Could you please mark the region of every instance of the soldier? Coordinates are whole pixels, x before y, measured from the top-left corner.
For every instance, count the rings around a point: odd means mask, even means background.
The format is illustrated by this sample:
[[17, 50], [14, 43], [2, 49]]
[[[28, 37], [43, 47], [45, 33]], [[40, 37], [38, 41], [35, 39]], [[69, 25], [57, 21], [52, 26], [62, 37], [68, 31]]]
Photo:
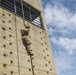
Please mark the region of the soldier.
[[31, 42], [30, 42], [28, 37], [29, 33], [29, 30], [27, 30], [21, 29], [22, 38], [23, 44], [26, 48], [28, 54], [32, 56], [33, 54], [31, 52]]

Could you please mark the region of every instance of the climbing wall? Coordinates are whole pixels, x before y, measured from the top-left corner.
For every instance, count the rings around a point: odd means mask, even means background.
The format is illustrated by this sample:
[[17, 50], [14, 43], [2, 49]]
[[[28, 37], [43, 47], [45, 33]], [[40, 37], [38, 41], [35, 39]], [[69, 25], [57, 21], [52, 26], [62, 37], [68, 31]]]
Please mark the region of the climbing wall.
[[[18, 47], [19, 53], [19, 58], [20, 70], [20, 74], [22, 75], [22, 73], [26, 74], [29, 73], [29, 75], [31, 75], [32, 69], [33, 66], [34, 74], [35, 75], [56, 75], [55, 72], [55, 68], [53, 59], [51, 50], [48, 42], [47, 35], [45, 30], [38, 27], [34, 25], [33, 25], [30, 23], [26, 21], [25, 20], [25, 24], [23, 24], [23, 20], [21, 18], [17, 17], [16, 18], [17, 32]], [[30, 55], [28, 55], [27, 51], [24, 45], [23, 45], [21, 32], [22, 28], [23, 30], [27, 30], [28, 29], [24, 26], [29, 26], [30, 27], [29, 31], [30, 29], [28, 36], [27, 36], [29, 41], [31, 42], [31, 46], [30, 50], [33, 55], [32, 58], [32, 66], [31, 64]], [[30, 71], [26, 73], [25, 71]]]
[[15, 16], [14, 15], [4, 9], [0, 8], [0, 75], [11, 75], [11, 74], [15, 75], [19, 75], [18, 72], [18, 58], [17, 51], [16, 36], [15, 21], [14, 22]]
[[[0, 8], [0, 75], [56, 75], [55, 66], [54, 67], [54, 62], [51, 49], [50, 50], [50, 46], [46, 30], [45, 25], [43, 30], [42, 28], [41, 28], [33, 24], [28, 21], [23, 21], [23, 18], [20, 17], [15, 15], [7, 10], [2, 8]], [[32, 4], [32, 1], [35, 2], [35, 1], [25, 0], [28, 2], [26, 3]], [[33, 5], [34, 6], [39, 7], [36, 9], [40, 9], [41, 11], [40, 4], [39, 6]], [[39, 0], [35, 0], [37, 1]]]
[[19, 66], [20, 70], [20, 75], [32, 75], [31, 66], [30, 57], [27, 53], [25, 46], [23, 44], [22, 40], [21, 29], [25, 29], [23, 22], [23, 20], [21, 18], [17, 17], [16, 18], [16, 22], [17, 32], [17, 36], [18, 48], [19, 60], [19, 64], [20, 68]]

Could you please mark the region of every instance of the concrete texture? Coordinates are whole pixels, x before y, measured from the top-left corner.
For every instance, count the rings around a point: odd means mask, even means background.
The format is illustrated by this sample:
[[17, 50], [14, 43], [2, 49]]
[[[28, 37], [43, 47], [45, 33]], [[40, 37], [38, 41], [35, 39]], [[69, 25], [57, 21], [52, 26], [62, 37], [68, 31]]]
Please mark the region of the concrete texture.
[[[30, 57], [27, 53], [26, 49], [22, 42], [21, 29], [25, 29], [23, 22], [23, 19], [19, 17], [14, 15], [14, 14], [10, 12], [5, 9], [0, 8], [0, 75], [33, 75], [32, 72], [31, 62]], [[28, 37], [31, 43], [31, 52], [35, 55], [31, 57], [34, 59], [32, 59], [34, 72], [34, 75], [56, 75], [56, 73], [53, 57], [52, 52], [51, 50], [49, 41], [46, 28], [43, 14], [40, 1], [38, 0], [23, 0], [26, 2], [40, 11], [41, 11], [41, 15], [44, 29], [40, 28], [25, 20], [25, 25], [30, 26], [29, 36]]]

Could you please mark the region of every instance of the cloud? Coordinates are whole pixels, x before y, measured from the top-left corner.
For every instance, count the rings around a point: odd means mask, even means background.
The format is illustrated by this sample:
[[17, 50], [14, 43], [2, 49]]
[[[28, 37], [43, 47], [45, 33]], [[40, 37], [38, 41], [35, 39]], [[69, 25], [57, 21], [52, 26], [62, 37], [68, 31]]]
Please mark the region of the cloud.
[[[65, 12], [62, 12], [65, 10], [62, 8], [60, 8], [56, 6], [52, 6], [48, 4], [47, 4], [44, 11], [45, 11], [45, 16], [47, 24], [47, 25], [53, 23], [53, 24], [57, 23], [60, 25], [61, 24], [65, 24], [67, 20]], [[66, 9], [65, 11], [67, 12]], [[63, 21], [64, 18], [64, 23]], [[63, 14], [63, 15], [62, 16], [62, 14]], [[62, 18], [63, 18], [63, 19], [62, 20]], [[54, 22], [55, 22], [56, 23], [54, 23]]]
[[[44, 10], [45, 13], [45, 19], [46, 19], [47, 27], [50, 28], [48, 31], [50, 32], [50, 35], [52, 35], [53, 36], [52, 33], [54, 33], [56, 36], [58, 34], [63, 36], [68, 36], [69, 38], [73, 38], [76, 37], [75, 33], [76, 34], [75, 29], [76, 29], [76, 13], [70, 12], [69, 10], [61, 5], [61, 4], [58, 4], [53, 6], [53, 5], [47, 4]], [[50, 32], [50, 29], [52, 30], [53, 32]], [[51, 28], [50, 27], [51, 27]], [[51, 29], [52, 28], [52, 29]]]
[[58, 41], [55, 37], [52, 37], [51, 40], [52, 43], [53, 41], [53, 44], [56, 44], [60, 46], [66, 50], [67, 50], [68, 53], [71, 54], [75, 51], [73, 50], [76, 50], [76, 39], [72, 39], [60, 37], [59, 37]]
[[[54, 37], [51, 38], [51, 43], [53, 43], [52, 47], [53, 47], [54, 57], [55, 62], [56, 66], [57, 72], [58, 75], [72, 75], [72, 74], [75, 75], [76, 67], [75, 63], [76, 65], [76, 60], [75, 62], [76, 58], [76, 39], [71, 39], [67, 38], [59, 37], [59, 39], [57, 39]], [[53, 46], [53, 45], [54, 45], [55, 46]], [[70, 72], [71, 72], [71, 73], [70, 74]], [[74, 73], [75, 74], [73, 74], [73, 73]]]
[[[45, 13], [45, 17], [47, 24], [49, 35], [51, 35], [51, 39], [50, 37], [51, 42], [55, 43], [53, 44], [58, 44], [63, 47], [65, 48], [63, 49], [69, 50], [71, 53], [71, 50], [75, 50], [76, 48], [75, 44], [76, 46], [76, 39], [74, 38], [72, 38], [70, 40], [69, 36], [66, 36], [69, 34], [71, 38], [72, 36], [73, 34], [75, 37], [76, 33], [75, 34], [76, 26], [76, 13], [72, 13], [66, 8], [64, 8], [60, 3], [57, 7], [57, 5], [54, 6], [47, 4], [44, 11]], [[58, 38], [59, 39], [56, 38], [57, 36]]]
[[76, 13], [69, 11], [70, 10], [66, 8], [60, 3], [56, 3], [53, 5], [52, 5], [48, 3], [48, 5], [47, 3], [44, 9], [45, 17], [47, 25], [48, 30], [49, 34], [48, 32], [50, 39], [54, 55], [55, 62], [58, 74], [59, 75], [73, 75], [71, 74], [75, 75], [76, 67], [75, 69], [76, 65], [75, 66], [76, 61], [75, 63], [76, 57], [76, 45], [75, 47], [76, 43]]
[[[53, 6], [48, 4], [46, 6], [44, 11], [45, 12], [45, 17], [48, 26], [48, 24], [54, 24], [56, 26], [57, 25], [57, 27], [68, 27], [68, 24], [69, 26], [72, 25], [76, 27], [76, 14], [71, 13], [69, 10], [63, 7], [60, 3], [59, 5], [55, 5], [55, 6]], [[57, 25], [58, 24], [58, 25]]]
[[[59, 52], [59, 56], [55, 57], [56, 70], [57, 69], [58, 75], [68, 75], [68, 74], [66, 74], [66, 72], [70, 72], [71, 71], [72, 72], [72, 70], [74, 70], [75, 69], [74, 66], [72, 65], [73, 63], [72, 61], [76, 59], [71, 56], [69, 56], [68, 54], [66, 54], [66, 52], [63, 52], [61, 51]], [[75, 75], [74, 73], [73, 75]], [[70, 74], [69, 74], [70, 75]]]

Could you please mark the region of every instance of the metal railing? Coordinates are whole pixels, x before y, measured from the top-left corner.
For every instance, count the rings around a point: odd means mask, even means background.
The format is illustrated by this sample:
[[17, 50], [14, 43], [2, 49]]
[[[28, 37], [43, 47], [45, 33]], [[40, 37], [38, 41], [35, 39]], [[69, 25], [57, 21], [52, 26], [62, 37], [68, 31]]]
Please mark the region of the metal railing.
[[1, 6], [13, 12], [14, 12], [14, 4], [11, 3], [5, 0], [2, 0], [0, 4], [1, 4]]
[[[36, 15], [32, 15], [31, 13], [25, 10], [24, 10], [24, 19], [28, 20], [29, 21], [32, 23], [37, 26], [36, 26], [41, 27], [42, 25], [41, 25], [41, 19], [40, 19], [40, 15], [36, 16], [37, 14]], [[12, 1], [11, 2], [9, 0], [1, 0], [1, 2], [0, 2], [1, 5], [0, 6], [11, 11], [11, 12], [15, 13], [14, 5], [15, 6], [14, 4], [14, 2], [12, 3]], [[20, 16], [23, 17], [23, 13], [22, 13], [22, 7], [21, 8], [16, 4], [16, 14]], [[31, 10], [28, 8], [29, 11]], [[17, 2], [16, 2], [17, 3]], [[21, 4], [20, 4], [21, 5]], [[24, 6], [23, 6], [24, 7]], [[31, 16], [30, 15], [31, 15]]]

